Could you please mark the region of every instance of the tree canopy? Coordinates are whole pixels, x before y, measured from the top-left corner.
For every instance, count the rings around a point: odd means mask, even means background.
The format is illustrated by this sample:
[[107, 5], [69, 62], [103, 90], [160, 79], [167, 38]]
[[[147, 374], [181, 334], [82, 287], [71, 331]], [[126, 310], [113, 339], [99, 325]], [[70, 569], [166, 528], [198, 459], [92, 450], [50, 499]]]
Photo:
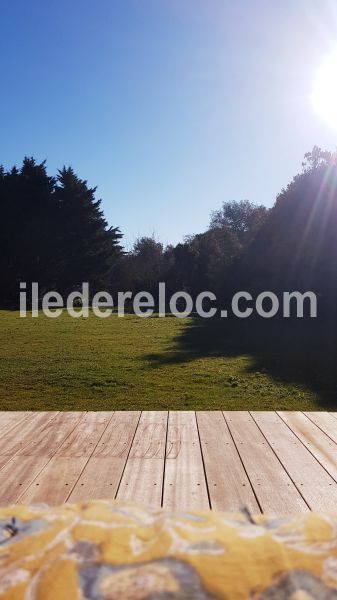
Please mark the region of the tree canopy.
[[121, 253], [120, 240], [122, 236], [118, 228], [109, 227], [100, 208], [101, 201], [95, 199], [96, 188], [89, 188], [86, 181], [79, 179], [71, 168], [62, 168], [54, 178], [47, 174], [45, 162], [39, 164], [32, 158], [25, 158], [19, 170], [15, 167], [9, 171], [0, 170], [0, 209], [2, 217], [0, 223], [0, 244], [1, 298], [3, 304], [17, 301], [19, 282], [39, 282], [40, 290], [54, 290], [64, 293], [76, 289], [81, 282], [88, 281], [92, 287], [92, 291], [99, 289], [106, 283], [113, 264]]
[[155, 294], [160, 281], [166, 282], [169, 293], [184, 290], [194, 295], [206, 290], [214, 291], [220, 298], [241, 288], [248, 291], [269, 290], [312, 290], [319, 294], [327, 308], [337, 304], [337, 154], [315, 147], [304, 156], [302, 169], [280, 193], [271, 209], [244, 200], [224, 202], [219, 210], [212, 212], [209, 227], [206, 231], [186, 237], [182, 243], [165, 247], [153, 237], [140, 237], [129, 252], [122, 252], [120, 228], [108, 226], [101, 208], [101, 200], [96, 198], [96, 188], [90, 188], [85, 180], [80, 179], [72, 168], [63, 167], [55, 176], [48, 176], [45, 161], [39, 164], [32, 158], [25, 158], [20, 169], [13, 167], [9, 172], [0, 166], [0, 254], [1, 282], [0, 299], [3, 304], [18, 301], [19, 281], [39, 281], [41, 293], [45, 290], [57, 290], [64, 294], [78, 288], [82, 282], [88, 281], [92, 292], [105, 289], [111, 292], [129, 290], [135, 293], [144, 290]]
[[313, 151], [306, 154], [302, 170], [278, 196], [267, 220], [250, 246], [243, 254], [238, 268], [241, 275], [241, 281], [247, 281], [251, 288], [285, 290], [291, 289], [312, 290], [319, 294], [326, 305], [335, 303], [337, 288], [337, 155], [314, 147]]

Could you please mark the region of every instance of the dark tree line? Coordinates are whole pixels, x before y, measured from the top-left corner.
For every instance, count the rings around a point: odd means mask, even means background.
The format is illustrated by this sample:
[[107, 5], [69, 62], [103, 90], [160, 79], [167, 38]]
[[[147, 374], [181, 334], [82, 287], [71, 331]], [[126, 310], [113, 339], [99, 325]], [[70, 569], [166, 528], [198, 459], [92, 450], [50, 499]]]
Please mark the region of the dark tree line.
[[280, 291], [286, 290], [313, 291], [317, 293], [322, 309], [336, 310], [337, 304], [337, 153], [323, 151], [315, 146], [313, 151], [305, 155], [302, 172], [294, 177], [288, 186], [279, 194], [266, 222], [260, 229], [253, 241], [242, 255], [232, 280], [236, 286], [245, 284], [254, 291], [265, 289]]
[[86, 181], [79, 179], [71, 168], [63, 168], [55, 178], [47, 175], [45, 163], [37, 164], [33, 158], [25, 158], [20, 171], [15, 167], [9, 171], [0, 170], [0, 271], [1, 275], [0, 288], [1, 304], [15, 304], [18, 300], [19, 282], [39, 282], [41, 294], [48, 290], [56, 290], [65, 295], [75, 289], [84, 281], [90, 281], [94, 292], [104, 287], [108, 282], [112, 267], [121, 252], [120, 242], [121, 234], [118, 228], [108, 227], [100, 207], [101, 200], [95, 200], [95, 189], [88, 187]]
[[322, 309], [335, 311], [337, 304], [337, 152], [329, 152], [314, 146], [313, 151], [306, 154], [301, 171], [278, 196], [274, 206], [270, 209], [245, 201], [224, 203], [221, 209], [212, 213], [209, 227], [206, 232], [185, 238], [184, 243], [164, 248], [152, 238], [142, 238], [138, 240], [132, 252], [120, 258], [119, 272], [128, 278], [123, 281], [123, 276], [118, 280], [120, 284], [134, 290], [147, 289], [155, 291], [158, 281], [166, 281], [169, 291], [185, 290], [194, 295], [204, 290], [210, 290], [225, 301], [236, 291], [245, 290], [255, 294], [261, 291], [313, 291], [317, 294]]
[[120, 289], [129, 289], [135, 292], [146, 290], [156, 295], [158, 291], [158, 283], [161, 281], [166, 283], [168, 295], [178, 291], [188, 291], [193, 297], [205, 290], [213, 291], [219, 298], [223, 296], [230, 267], [239, 256], [245, 251], [268, 216], [268, 209], [263, 206], [256, 206], [247, 201], [224, 203], [221, 209], [212, 214], [209, 228], [206, 232], [186, 237], [184, 242], [174, 246], [170, 245], [164, 248], [161, 243], [150, 237], [143, 237], [137, 240], [132, 251], [120, 258], [118, 270], [115, 274], [114, 284]]
[[224, 203], [221, 209], [212, 213], [208, 231], [185, 238], [185, 242], [165, 247], [152, 237], [143, 237], [137, 240], [131, 252], [124, 252], [120, 244], [122, 235], [117, 227], [109, 227], [100, 208], [100, 201], [95, 198], [96, 189], [88, 187], [86, 181], [79, 179], [71, 168], [63, 168], [54, 178], [47, 175], [45, 163], [38, 164], [32, 159], [25, 159], [20, 170], [14, 167], [10, 172], [0, 168], [0, 277], [0, 304], [14, 304], [18, 301], [19, 281], [39, 281], [41, 294], [47, 290], [57, 290], [64, 295], [80, 286], [84, 280], [90, 283], [91, 293], [105, 289], [113, 294], [119, 291], [149, 291], [156, 297], [159, 281], [165, 282], [168, 294], [183, 290], [195, 297], [200, 291], [211, 290], [222, 300], [239, 289], [254, 292], [265, 290], [277, 291], [312, 290], [317, 293], [325, 307], [334, 308], [337, 302], [337, 153], [326, 152], [316, 146], [305, 158], [302, 170], [279, 195], [272, 209], [255, 205], [248, 201]]

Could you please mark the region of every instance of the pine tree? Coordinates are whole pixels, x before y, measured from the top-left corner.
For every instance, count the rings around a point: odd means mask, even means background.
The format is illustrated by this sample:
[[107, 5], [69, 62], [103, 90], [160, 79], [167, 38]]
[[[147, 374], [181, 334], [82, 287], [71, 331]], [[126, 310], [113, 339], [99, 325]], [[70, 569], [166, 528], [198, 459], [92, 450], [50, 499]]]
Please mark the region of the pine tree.
[[91, 293], [105, 288], [110, 271], [121, 250], [119, 242], [122, 236], [118, 227], [109, 227], [100, 208], [101, 200], [95, 200], [96, 188], [89, 188], [86, 181], [77, 177], [72, 168], [63, 168], [58, 175], [54, 194], [58, 205], [58, 233], [59, 267], [58, 281], [62, 291], [67, 292], [84, 282], [89, 282]]
[[55, 180], [47, 175], [45, 163], [37, 164], [34, 159], [26, 157], [20, 170], [15, 167], [8, 172], [3, 172], [0, 181], [0, 208], [2, 216], [0, 228], [0, 257], [1, 283], [0, 298], [11, 304], [18, 298], [19, 281], [38, 281], [47, 288], [52, 270], [50, 262], [52, 258], [51, 243], [53, 236], [54, 219], [52, 193]]
[[92, 293], [104, 288], [113, 264], [121, 252], [119, 242], [122, 236], [118, 228], [109, 227], [100, 208], [101, 201], [95, 199], [96, 188], [88, 188], [87, 182], [79, 179], [71, 168], [61, 170], [56, 178], [47, 175], [45, 161], [39, 164], [32, 158], [25, 157], [21, 169], [14, 167], [8, 171], [0, 167], [0, 209], [2, 217], [0, 221], [0, 304], [14, 304], [18, 302], [19, 294], [19, 283], [25, 281], [28, 285], [33, 281], [38, 281], [41, 294], [48, 290], [56, 290], [64, 294], [78, 288], [82, 282], [89, 282]]

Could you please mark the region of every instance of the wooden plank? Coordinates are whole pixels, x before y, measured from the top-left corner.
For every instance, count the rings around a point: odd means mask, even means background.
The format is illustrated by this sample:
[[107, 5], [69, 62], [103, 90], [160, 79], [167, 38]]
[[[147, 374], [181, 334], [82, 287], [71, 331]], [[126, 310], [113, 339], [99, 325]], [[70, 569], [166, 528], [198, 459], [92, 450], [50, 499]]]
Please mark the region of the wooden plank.
[[317, 460], [328, 472], [334, 479], [337, 483], [337, 446], [330, 438], [302, 413], [289, 411], [289, 412], [280, 411], [278, 414], [281, 418]]
[[246, 507], [253, 513], [259, 513], [260, 509], [252, 487], [245, 471], [223, 415], [220, 411], [204, 411], [196, 413], [199, 433], [209, 491], [211, 505], [213, 509], [228, 511], [239, 511], [242, 507]]
[[279, 459], [289, 475], [292, 479], [311, 509], [315, 511], [334, 511], [337, 503], [337, 486], [335, 482], [275, 412], [252, 412], [252, 414], [266, 438], [272, 446]]
[[224, 415], [249, 478], [263, 512], [271, 514], [294, 514], [307, 511], [308, 507], [280, 462], [255, 423], [249, 412], [239, 411], [227, 411]]
[[69, 498], [69, 502], [78, 502], [82, 500], [97, 499], [113, 499], [116, 495], [121, 478], [136, 430], [141, 412], [137, 411], [116, 411], [113, 416], [94, 452], [87, 464], [73, 490]]
[[83, 417], [55, 454], [26, 490], [19, 498], [19, 503], [40, 502], [44, 502], [53, 505], [62, 503], [66, 501], [82, 472], [107, 426], [111, 418], [113, 413], [109, 412], [87, 412]]
[[76, 501], [92, 498], [113, 498], [116, 492], [119, 499], [134, 501], [160, 507], [162, 496], [164, 506], [174, 510], [187, 510], [192, 507], [207, 508], [209, 504], [208, 493], [213, 508], [234, 511], [245, 505], [255, 514], [261, 505], [263, 511], [271, 513], [292, 514], [311, 509], [327, 512], [335, 511], [337, 497], [337, 414], [322, 412], [293, 413], [229, 412], [222, 414], [218, 412], [143, 412], [139, 421], [140, 412], [94, 413], [16, 412], [0, 413], [0, 503], [21, 502], [47, 502], [55, 505], [67, 500]]
[[165, 449], [167, 422], [167, 411], [147, 411], [142, 413], [139, 422], [117, 494], [117, 498], [121, 500], [133, 501], [145, 504], [154, 507], [160, 507], [161, 503], [165, 454]]
[[72, 430], [80, 419], [82, 413], [59, 413], [52, 419], [42, 429], [38, 429], [36, 435], [31, 439], [27, 445], [19, 449], [15, 454], [0, 471], [0, 500], [1, 504], [7, 504], [16, 502], [20, 496], [41, 471], [64, 440]]
[[12, 456], [30, 442], [36, 435], [40, 433], [50, 420], [51, 420], [58, 414], [55, 410], [54, 412], [34, 412], [30, 413], [29, 417], [22, 422], [24, 423], [18, 423], [15, 428], [8, 431], [0, 437], [0, 456]]
[[30, 413], [27, 411], [10, 411], [6, 412], [1, 410], [0, 415], [0, 437], [20, 424], [24, 419], [28, 418]]
[[0, 437], [0, 470], [21, 450], [41, 433], [51, 420], [55, 418], [58, 413], [56, 412], [31, 412], [29, 416], [19, 423], [13, 428], [8, 429], [5, 434]]
[[305, 412], [306, 417], [312, 421], [318, 427], [325, 432], [327, 436], [329, 436], [337, 444], [337, 422], [331, 413], [325, 412]]
[[33, 456], [52, 457], [61, 445], [72, 432], [83, 416], [84, 413], [80, 411], [70, 411], [68, 412], [60, 412], [51, 420], [40, 431], [36, 431], [36, 433], [29, 443], [18, 450], [17, 456]]
[[188, 510], [194, 508], [204, 509], [209, 508], [209, 501], [200, 445], [195, 413], [190, 411], [175, 411], [169, 413], [164, 485], [163, 502], [163, 507], [173, 510]]

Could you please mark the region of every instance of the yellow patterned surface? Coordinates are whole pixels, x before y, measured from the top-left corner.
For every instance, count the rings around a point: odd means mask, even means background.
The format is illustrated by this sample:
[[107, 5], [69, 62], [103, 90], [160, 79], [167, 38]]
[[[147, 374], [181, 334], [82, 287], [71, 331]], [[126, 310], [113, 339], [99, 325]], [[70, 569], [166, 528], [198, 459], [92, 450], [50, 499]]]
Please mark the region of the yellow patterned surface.
[[142, 600], [210, 599], [215, 598], [260, 600], [308, 600], [312, 599], [337, 600], [337, 518], [308, 514], [295, 518], [271, 518], [198, 511], [171, 514], [164, 511], [147, 511], [138, 507], [115, 503], [95, 502], [51, 509], [44, 507], [11, 507], [0, 509], [0, 596], [5, 599], [46, 600], [119, 600], [123, 599]]

